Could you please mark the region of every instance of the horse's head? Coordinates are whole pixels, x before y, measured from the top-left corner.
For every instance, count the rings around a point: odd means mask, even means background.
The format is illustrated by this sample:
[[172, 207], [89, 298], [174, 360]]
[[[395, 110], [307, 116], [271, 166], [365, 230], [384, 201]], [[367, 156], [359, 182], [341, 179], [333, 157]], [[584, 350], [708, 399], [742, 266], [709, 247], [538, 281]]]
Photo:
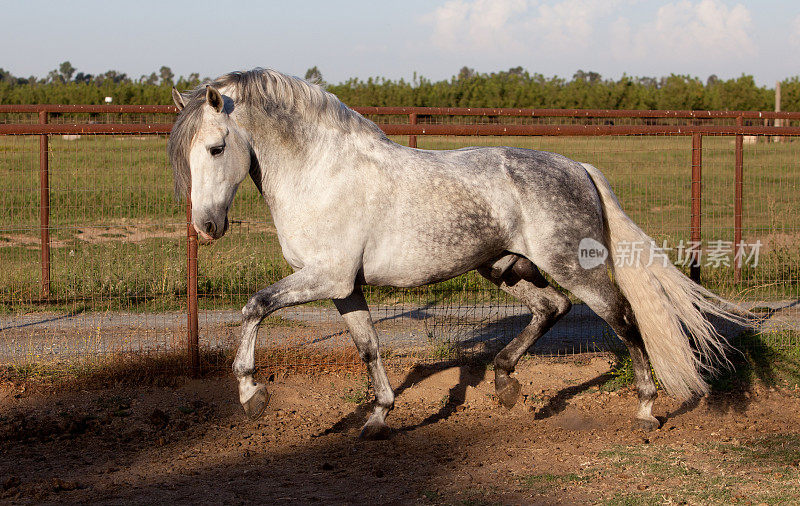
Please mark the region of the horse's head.
[[[177, 178], [181, 177], [181, 170], [190, 172], [185, 176], [190, 182], [193, 225], [199, 234], [207, 239], [217, 239], [223, 236], [229, 226], [227, 215], [238, 187], [249, 173], [251, 161], [248, 136], [231, 117], [234, 107], [233, 100], [212, 86], [206, 86], [204, 100], [201, 94], [191, 95], [186, 98], [173, 89], [173, 99], [182, 114], [193, 115], [193, 134], [189, 140], [190, 131], [179, 132], [175, 130], [182, 128], [187, 129], [186, 121], [177, 120], [170, 141], [179, 145], [169, 149]], [[181, 140], [181, 135], [187, 138]]]

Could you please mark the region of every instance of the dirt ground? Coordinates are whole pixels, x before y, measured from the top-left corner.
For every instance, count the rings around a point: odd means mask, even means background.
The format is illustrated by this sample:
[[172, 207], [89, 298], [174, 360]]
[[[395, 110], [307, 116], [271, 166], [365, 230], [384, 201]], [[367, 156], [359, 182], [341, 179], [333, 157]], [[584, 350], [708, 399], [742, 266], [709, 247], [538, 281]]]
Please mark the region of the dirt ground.
[[356, 438], [368, 408], [369, 388], [362, 373], [280, 374], [269, 382], [273, 400], [261, 420], [249, 423], [238, 405], [234, 378], [181, 379], [168, 386], [120, 386], [103, 390], [54, 391], [6, 382], [0, 389], [0, 500], [9, 503], [67, 502], [207, 504], [222, 503], [555, 504], [751, 504], [800, 502], [800, 386], [783, 383], [771, 387], [749, 383], [683, 406], [662, 395], [654, 411], [664, 423], [660, 429], [647, 433], [631, 426], [637, 396], [627, 387], [609, 391], [611, 356], [579, 355], [561, 359], [527, 358], [516, 373], [523, 386], [523, 399], [510, 411], [494, 404], [491, 367], [398, 366], [389, 372], [398, 395], [395, 408], [388, 420], [394, 431], [386, 441], [361, 441]]

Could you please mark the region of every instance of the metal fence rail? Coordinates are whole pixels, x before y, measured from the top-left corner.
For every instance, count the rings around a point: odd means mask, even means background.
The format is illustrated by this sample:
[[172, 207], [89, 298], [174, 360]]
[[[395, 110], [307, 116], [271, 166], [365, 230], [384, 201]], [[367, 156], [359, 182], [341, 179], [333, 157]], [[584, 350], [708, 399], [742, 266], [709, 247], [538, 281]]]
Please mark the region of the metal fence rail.
[[[117, 352], [186, 352], [189, 371], [200, 371], [200, 345], [228, 351], [237, 338], [237, 309], [249, 294], [289, 272], [280, 257], [266, 209], [253, 192], [243, 191], [231, 213], [231, 231], [221, 244], [199, 246], [190, 218], [190, 202], [183, 207], [169, 199], [172, 187], [163, 143], [171, 128], [172, 106], [0, 106], [0, 176], [7, 183], [0, 209], [6, 219], [0, 227], [0, 258], [7, 267], [0, 291], [5, 315], [0, 315], [0, 361], [26, 361]], [[693, 278], [720, 292], [759, 304], [781, 305], [798, 298], [800, 180], [799, 158], [800, 113], [729, 111], [638, 111], [368, 107], [356, 110], [377, 121], [386, 134], [413, 147], [440, 149], [473, 144], [511, 144], [561, 152], [604, 169], [628, 211], [655, 239], [703, 245], [687, 253], [683, 265]], [[377, 288], [367, 291], [384, 340], [399, 355], [417, 353], [421, 344], [428, 355], [441, 358], [458, 352], [479, 350], [510, 337], [524, 326], [525, 316], [519, 305], [468, 275], [455, 282], [405, 292]], [[338, 360], [356, 361], [355, 353], [343, 352], [346, 335], [326, 305], [285, 310], [265, 323], [269, 365], [288, 365], [298, 361], [322, 364]], [[577, 347], [602, 348], [609, 329], [579, 306], [567, 324], [553, 330], [553, 353], [565, 348], [577, 324], [592, 336]], [[771, 249], [763, 255], [761, 269], [736, 260], [737, 245], [752, 245], [763, 238]], [[703, 264], [711, 251], [706, 240], [733, 246], [724, 266]], [[185, 254], [174, 247], [179, 234], [187, 238]], [[128, 277], [119, 273], [136, 264], [148, 264]], [[38, 275], [33, 274], [31, 250], [38, 250]], [[787, 335], [785, 345], [797, 346], [795, 334]], [[37, 203], [38, 224], [29, 208]], [[790, 309], [787, 328], [796, 328]], [[38, 186], [30, 177], [38, 172]]]

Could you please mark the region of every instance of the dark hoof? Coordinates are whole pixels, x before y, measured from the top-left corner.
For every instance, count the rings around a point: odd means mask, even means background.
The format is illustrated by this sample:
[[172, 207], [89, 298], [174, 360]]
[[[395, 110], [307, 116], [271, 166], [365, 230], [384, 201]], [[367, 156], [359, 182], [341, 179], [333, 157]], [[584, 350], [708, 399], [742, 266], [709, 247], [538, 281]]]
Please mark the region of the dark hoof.
[[253, 421], [257, 420], [263, 413], [269, 403], [270, 395], [264, 385], [259, 385], [251, 398], [243, 404], [244, 411], [249, 419]]
[[391, 432], [391, 431], [388, 425], [384, 423], [367, 423], [362, 429], [358, 437], [363, 440], [384, 440], [388, 438]]
[[514, 378], [507, 377], [501, 381], [496, 381], [496, 394], [499, 402], [503, 407], [510, 409], [515, 405], [519, 397], [521, 389], [520, 383]]
[[654, 419], [636, 419], [635, 424], [636, 428], [641, 429], [647, 431], [652, 431], [660, 428], [661, 424], [657, 419], [653, 418]]

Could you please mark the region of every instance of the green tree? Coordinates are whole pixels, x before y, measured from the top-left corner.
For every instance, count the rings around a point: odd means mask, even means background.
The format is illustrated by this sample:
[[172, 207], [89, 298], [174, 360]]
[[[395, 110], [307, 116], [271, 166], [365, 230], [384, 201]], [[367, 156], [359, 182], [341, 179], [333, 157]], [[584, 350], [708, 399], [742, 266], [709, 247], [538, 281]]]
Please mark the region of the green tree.
[[[784, 111], [800, 111], [800, 77], [796, 76], [789, 79], [783, 80], [781, 83], [781, 109]], [[771, 91], [774, 98], [774, 90]]]
[[69, 61], [65, 61], [60, 64], [59, 69], [59, 73], [63, 80], [63, 81], [68, 82], [71, 80], [76, 70]]
[[100, 84], [107, 84], [111, 83], [116, 84], [123, 83], [127, 83], [131, 82], [126, 73], [121, 73], [115, 70], [109, 70], [103, 74], [95, 77], [95, 83]]
[[465, 66], [459, 70], [458, 76], [458, 80], [468, 80], [473, 78], [477, 75], [476, 71], [472, 68]]
[[578, 70], [573, 76], [573, 81], [585, 81], [594, 84], [598, 83], [602, 81], [602, 77], [599, 73], [591, 71], [589, 72], [585, 72], [582, 70]]
[[47, 82], [52, 83], [63, 82], [63, 78], [59, 72], [59, 71], [54, 69], [49, 72], [47, 77], [46, 80]]
[[[464, 67], [449, 80], [434, 81], [415, 74], [411, 82], [374, 77], [364, 80], [353, 78], [338, 84], [326, 84], [327, 88], [351, 106], [467, 106], [553, 108], [662, 109], [705, 109], [770, 110], [774, 107], [774, 89], [757, 86], [752, 76], [743, 75], [733, 79], [721, 79], [713, 75], [704, 80], [692, 76], [674, 75], [660, 78], [623, 76], [618, 79], [603, 79], [598, 73], [579, 70], [569, 79], [532, 74], [521, 67], [490, 73], [479, 73], [468, 67]], [[112, 70], [95, 76], [60, 67], [48, 74], [45, 79], [16, 77], [10, 72], [0, 69], [0, 103], [7, 104], [53, 103], [58, 104], [102, 104], [104, 96], [113, 96], [116, 104], [171, 104], [169, 85], [176, 79], [168, 67], [132, 82], [124, 73]], [[782, 81], [783, 110], [800, 111], [800, 76]], [[179, 78], [175, 85], [182, 90], [194, 88], [201, 83], [198, 73]], [[306, 75], [310, 77], [319, 69], [313, 66]]]
[[325, 83], [321, 72], [317, 66], [313, 66], [306, 71], [304, 78], [308, 81], [314, 83], [321, 84]]
[[169, 66], [162, 66], [159, 71], [160, 80], [162, 85], [172, 85], [173, 83], [174, 75]]
[[79, 83], [88, 84], [92, 82], [93, 78], [94, 77], [90, 74], [86, 74], [82, 72], [78, 72], [75, 76], [74, 82]]

